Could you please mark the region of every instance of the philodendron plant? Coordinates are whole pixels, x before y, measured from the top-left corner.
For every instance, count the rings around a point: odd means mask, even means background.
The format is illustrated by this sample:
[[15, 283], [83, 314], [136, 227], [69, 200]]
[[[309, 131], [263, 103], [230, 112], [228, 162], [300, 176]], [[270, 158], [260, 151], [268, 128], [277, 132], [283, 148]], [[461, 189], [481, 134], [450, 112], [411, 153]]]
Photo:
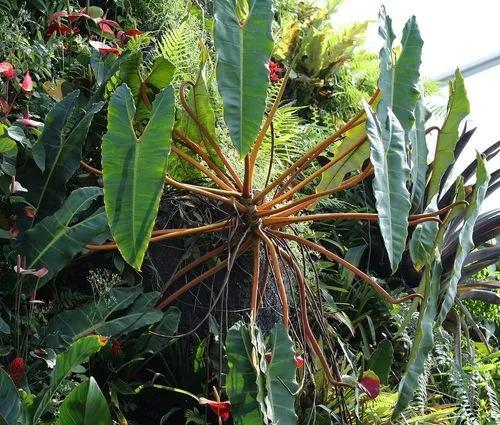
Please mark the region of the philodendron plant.
[[[102, 252], [116, 250], [139, 272], [149, 244], [170, 239], [215, 233], [228, 236], [224, 242], [181, 267], [170, 279], [169, 295], [163, 294], [155, 307], [161, 311], [214, 274], [229, 268], [243, 253], [250, 253], [253, 265], [250, 285], [249, 324], [240, 323], [228, 333], [227, 346], [230, 372], [226, 386], [236, 424], [294, 422], [295, 376], [282, 375], [293, 370], [293, 346], [286, 330], [291, 326], [289, 300], [291, 291], [284, 282], [285, 271], [293, 276], [298, 295], [298, 336], [318, 359], [329, 385], [338, 387], [357, 386], [334, 371], [308, 319], [308, 290], [304, 273], [289, 243], [317, 252], [353, 273], [391, 305], [412, 301], [419, 312], [417, 332], [394, 414], [394, 420], [409, 405], [432, 343], [434, 325], [441, 323], [454, 303], [463, 260], [473, 247], [471, 233], [490, 180], [484, 156], [477, 155], [477, 179], [472, 194], [466, 199], [460, 182], [447, 205], [439, 206], [439, 189], [458, 139], [458, 127], [469, 109], [460, 72], [450, 84], [451, 93], [447, 118], [439, 133], [433, 170], [427, 168], [426, 114], [420, 71], [422, 39], [414, 16], [405, 25], [398, 56], [394, 51], [395, 34], [384, 8], [380, 11], [380, 35], [382, 39], [379, 88], [355, 116], [320, 143], [308, 150], [263, 187], [255, 186], [255, 170], [261, 148], [267, 137], [272, 137], [272, 123], [280, 107], [287, 80], [294, 67], [294, 58], [289, 62], [276, 97], [268, 103], [269, 61], [274, 49], [272, 33], [273, 12], [271, 0], [216, 0], [214, 10], [214, 40], [217, 57], [216, 79], [223, 106], [224, 126], [242, 163], [240, 175], [222, 150], [215, 127], [214, 101], [207, 80], [210, 59], [203, 47], [197, 81], [174, 82], [175, 68], [162, 58], [156, 60], [147, 74], [142, 71], [140, 54], [119, 57], [108, 77], [120, 75], [118, 86], [110, 96], [107, 112], [107, 131], [102, 140], [102, 171], [83, 162], [82, 168], [102, 176], [104, 209], [94, 206], [102, 194], [100, 188], [80, 188], [72, 192], [60, 210], [61, 194], [80, 158], [83, 140], [93, 115], [103, 106], [99, 101], [91, 104], [71, 132], [63, 131], [66, 121], [74, 123], [74, 117], [64, 113], [72, 109], [78, 94], [67, 95], [52, 111], [34, 155], [35, 163], [45, 167], [34, 187], [41, 184], [39, 201], [36, 206], [41, 212], [23, 238], [20, 251], [30, 269], [46, 268], [49, 272], [36, 283], [42, 286], [81, 252]], [[397, 269], [409, 243], [416, 263], [424, 272], [417, 292], [396, 298], [369, 274], [313, 241], [289, 231], [296, 223], [335, 220], [359, 220], [378, 222], [393, 272]], [[225, 216], [218, 221], [191, 228], [154, 229], [161, 196], [166, 185], [223, 204]], [[316, 214], [311, 211], [318, 200], [355, 186], [371, 176], [378, 213], [338, 213]], [[261, 301], [270, 281], [277, 286], [281, 307], [282, 322], [265, 342], [256, 327]], [[463, 219], [452, 277], [441, 285], [441, 254], [449, 226], [462, 213]], [[177, 181], [168, 172], [169, 155], [175, 155], [206, 176], [210, 184], [202, 186]], [[204, 263], [213, 264], [203, 273], [172, 291], [182, 277]], [[334, 157], [322, 166], [317, 166], [318, 155], [331, 150]], [[314, 194], [303, 194], [318, 178], [322, 178]], [[95, 387], [92, 381], [78, 391], [85, 393]], [[177, 112], [174, 87], [179, 88]], [[410, 241], [408, 227], [415, 227]], [[75, 140], [72, 146], [62, 139]], [[273, 352], [270, 362], [266, 350]], [[284, 399], [271, 398], [279, 393]], [[50, 201], [55, 195], [59, 203]]]

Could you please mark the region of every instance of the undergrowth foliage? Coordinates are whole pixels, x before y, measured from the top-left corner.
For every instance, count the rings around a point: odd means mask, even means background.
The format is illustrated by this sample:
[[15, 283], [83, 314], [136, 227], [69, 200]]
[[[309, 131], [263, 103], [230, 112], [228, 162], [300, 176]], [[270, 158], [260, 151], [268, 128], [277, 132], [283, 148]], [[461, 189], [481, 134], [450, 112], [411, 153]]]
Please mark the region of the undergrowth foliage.
[[[408, 19], [398, 46], [390, 18], [382, 6], [379, 16], [380, 56], [358, 50], [368, 23], [337, 29], [328, 20], [342, 2], [330, 1], [327, 7], [270, 0], [216, 0], [208, 5], [177, 1], [170, 5], [120, 2], [106, 11], [95, 5], [65, 4], [53, 11], [45, 1], [27, 7], [26, 14], [47, 25], [44, 31], [10, 37], [0, 65], [0, 189], [3, 288], [0, 321], [0, 422], [8, 424], [139, 423], [161, 422], [258, 424], [327, 423], [496, 423], [499, 419], [497, 321], [478, 306], [499, 304], [498, 283], [482, 270], [495, 264], [500, 251], [491, 241], [499, 233], [499, 210], [480, 213], [482, 202], [499, 187], [499, 173], [487, 164], [500, 150], [498, 142], [481, 153], [455, 178], [454, 163], [474, 133], [460, 127], [470, 110], [464, 80], [457, 69], [442, 126], [429, 128], [423, 80], [419, 70], [423, 43], [415, 16]], [[153, 262], [153, 248], [176, 263], [165, 277]], [[0, 0], [0, 9], [13, 14], [12, 4]], [[427, 147], [437, 133], [431, 164]], [[228, 300], [242, 297], [243, 302], [230, 308]], [[204, 312], [201, 318], [189, 315], [198, 307]], [[1, 23], [0, 31], [22, 22]], [[134, 26], [142, 20], [145, 26], [149, 34]], [[168, 11], [165, 22], [157, 11]]]

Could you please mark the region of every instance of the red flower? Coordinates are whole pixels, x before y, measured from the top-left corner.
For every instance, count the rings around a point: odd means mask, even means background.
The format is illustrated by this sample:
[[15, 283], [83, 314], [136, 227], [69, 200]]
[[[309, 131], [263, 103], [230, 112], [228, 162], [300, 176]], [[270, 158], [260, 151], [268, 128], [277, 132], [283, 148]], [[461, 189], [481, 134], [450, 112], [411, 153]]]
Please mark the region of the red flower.
[[53, 21], [50, 25], [47, 31], [46, 35], [51, 38], [52, 34], [57, 33], [62, 36], [69, 35], [73, 34], [73, 30], [68, 26], [57, 21]]
[[9, 367], [9, 374], [16, 386], [20, 385], [24, 377], [25, 373], [25, 364], [24, 359], [20, 357], [16, 357], [10, 364]]
[[101, 54], [112, 54], [116, 56], [119, 56], [119, 51], [116, 47], [112, 47], [107, 45], [104, 43], [97, 41], [93, 40], [89, 40], [89, 44], [97, 50]]
[[281, 79], [284, 68], [279, 65], [279, 64], [274, 62], [271, 60], [269, 60], [268, 65], [269, 73], [269, 77], [271, 82], [277, 82]]
[[36, 210], [34, 207], [30, 206], [26, 206], [25, 208], [24, 206], [24, 211], [27, 218], [34, 218], [36, 215]]
[[219, 402], [200, 397], [199, 400], [200, 404], [204, 405], [208, 405], [214, 414], [218, 416], [225, 421], [229, 419], [231, 414], [230, 412], [231, 408], [231, 405], [229, 401]]
[[114, 357], [118, 357], [122, 355], [122, 345], [120, 340], [118, 339], [113, 339], [113, 340], [111, 343], [111, 353]]
[[95, 21], [97, 25], [103, 32], [113, 34], [113, 29], [111, 28], [118, 28], [119, 24], [116, 22], [111, 20], [100, 18], [96, 18]]
[[142, 33], [143, 32], [136, 28], [128, 30], [127, 29], [124, 33], [125, 35], [129, 37], [133, 37], [141, 35]]
[[295, 359], [296, 363], [296, 367], [299, 369], [303, 367], [304, 364], [304, 360], [302, 356], [297, 356]]
[[370, 399], [375, 399], [379, 395], [380, 389], [380, 378], [372, 371], [370, 370], [365, 372], [360, 380], [359, 379], [358, 385], [361, 390], [365, 392]]
[[3, 74], [6, 78], [10, 80], [10, 79], [14, 78], [15, 74], [15, 72], [14, 68], [11, 63], [7, 62], [0, 62], [0, 74]]
[[21, 85], [22, 90], [26, 92], [31, 92], [33, 89], [33, 84], [32, 79], [28, 70], [25, 74], [22, 82]]
[[8, 218], [9, 228], [8, 233], [10, 238], [15, 238], [18, 236], [19, 232], [18, 223], [18, 219], [17, 215], [12, 215]]

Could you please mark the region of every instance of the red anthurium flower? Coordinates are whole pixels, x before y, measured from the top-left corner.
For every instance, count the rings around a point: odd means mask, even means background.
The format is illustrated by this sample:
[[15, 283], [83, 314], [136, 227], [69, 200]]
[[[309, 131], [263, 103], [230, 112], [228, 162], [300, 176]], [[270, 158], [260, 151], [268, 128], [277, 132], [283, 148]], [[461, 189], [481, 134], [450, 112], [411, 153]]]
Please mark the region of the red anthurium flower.
[[299, 369], [303, 367], [304, 363], [304, 360], [302, 356], [296, 356], [295, 359], [296, 363], [296, 367]]
[[36, 215], [36, 210], [34, 207], [30, 206], [26, 206], [25, 208], [24, 206], [24, 211], [27, 218], [34, 218]]
[[218, 416], [225, 421], [229, 419], [230, 415], [231, 405], [229, 401], [219, 402], [200, 397], [199, 400], [200, 404], [204, 405], [208, 405], [214, 414]]
[[120, 340], [118, 339], [113, 339], [111, 343], [111, 353], [114, 357], [118, 357], [122, 355], [122, 344]]
[[22, 82], [21, 85], [22, 90], [26, 92], [31, 92], [33, 89], [33, 84], [31, 76], [28, 70], [25, 74]]
[[134, 28], [135, 29], [126, 30], [124, 33], [126, 36], [133, 37], [141, 35], [142, 33], [143, 32], [138, 29]]
[[24, 269], [24, 268], [17, 265], [15, 266], [14, 267], [14, 271], [19, 274], [26, 275], [33, 275], [40, 279], [41, 278], [45, 276], [48, 272], [48, 269], [44, 267], [39, 269]]
[[46, 33], [47, 36], [51, 38], [52, 34], [56, 33], [62, 36], [71, 35], [74, 31], [68, 26], [59, 22], [55, 21], [49, 27]]
[[15, 76], [15, 72], [14, 68], [11, 63], [7, 62], [0, 62], [0, 74], [3, 74], [7, 79], [11, 79]]
[[99, 28], [104, 32], [113, 34], [113, 29], [111, 28], [118, 28], [119, 26], [120, 25], [116, 22], [111, 20], [100, 18], [96, 18], [95, 21]]
[[25, 373], [25, 364], [24, 359], [20, 357], [16, 357], [10, 364], [9, 367], [9, 374], [16, 386], [20, 385], [24, 377]]
[[270, 81], [273, 82], [277, 82], [281, 79], [284, 68], [279, 65], [280, 64], [273, 62], [271, 59], [268, 63], [269, 75]]
[[361, 390], [365, 392], [370, 399], [375, 399], [379, 395], [380, 389], [380, 378], [372, 371], [370, 370], [365, 372], [360, 380], [359, 379], [358, 385]]
[[112, 47], [107, 45], [104, 43], [97, 41], [93, 40], [89, 40], [89, 44], [97, 50], [101, 54], [112, 54], [116, 56], [119, 56], [119, 51], [116, 47]]

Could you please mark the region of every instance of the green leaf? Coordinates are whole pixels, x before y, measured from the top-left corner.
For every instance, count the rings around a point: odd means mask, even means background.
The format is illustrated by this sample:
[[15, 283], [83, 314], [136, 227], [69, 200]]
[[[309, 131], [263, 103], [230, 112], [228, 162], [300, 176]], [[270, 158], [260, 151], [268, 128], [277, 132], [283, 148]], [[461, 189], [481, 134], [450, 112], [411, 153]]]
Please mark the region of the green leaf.
[[412, 346], [409, 360], [406, 369], [399, 386], [399, 397], [392, 416], [392, 422], [405, 410], [413, 399], [414, 393], [418, 385], [419, 379], [423, 372], [426, 360], [433, 347], [434, 341], [433, 326], [437, 311], [437, 302], [442, 269], [441, 261], [438, 257], [432, 266], [426, 268], [422, 280], [422, 284], [424, 295], [424, 299], [422, 302], [415, 337]]
[[90, 376], [90, 379], [82, 383], [72, 390], [64, 400], [60, 408], [60, 415], [56, 423], [58, 425], [112, 425], [112, 420], [106, 400], [94, 378]]
[[27, 199], [34, 205], [37, 211], [36, 222], [56, 211], [61, 205], [66, 195], [66, 185], [68, 181], [79, 167], [80, 163], [83, 145], [86, 139], [93, 116], [102, 109], [103, 102], [95, 103], [81, 114], [78, 102], [78, 91], [74, 91], [58, 103], [54, 107], [47, 115], [44, 129], [39, 139], [33, 148], [33, 154], [39, 168], [29, 167], [26, 171], [28, 187]]
[[16, 387], [10, 377], [4, 369], [0, 367], [0, 422], [3, 418], [4, 423], [8, 425], [16, 425], [21, 413], [21, 401]]
[[149, 122], [141, 136], [137, 138], [133, 126], [135, 107], [131, 91], [124, 83], [115, 92], [111, 98], [108, 110], [108, 130], [103, 139], [102, 156], [105, 207], [112, 235], [124, 259], [137, 270], [140, 270], [154, 224], [162, 192], [166, 169], [167, 159], [170, 149], [174, 112], [174, 99], [172, 87], [165, 89], [156, 96], [152, 109]]
[[174, 77], [176, 70], [175, 66], [168, 60], [162, 56], [158, 56], [155, 60], [152, 67], [149, 75], [146, 80], [147, 84], [151, 85], [158, 90], [161, 90], [167, 87], [172, 81]]
[[[363, 143], [356, 149], [350, 153], [322, 174], [322, 177], [320, 182], [316, 189], [316, 192], [326, 191], [339, 185], [343, 180], [346, 174], [361, 168], [364, 162], [370, 155], [370, 149], [369, 144]], [[365, 133], [365, 125], [359, 125], [345, 133], [345, 137], [335, 150], [334, 155], [339, 156], [352, 147]]]
[[47, 268], [48, 272], [46, 276], [42, 278], [40, 283], [44, 283], [69, 264], [75, 255], [83, 251], [86, 244], [90, 243], [95, 238], [105, 232], [107, 222], [106, 215], [102, 209], [80, 219], [83, 214], [87, 211], [98, 197], [102, 195], [102, 189], [95, 187], [87, 187], [77, 189], [71, 193], [59, 211], [41, 221], [25, 233], [25, 237], [20, 252], [27, 258], [28, 268], [37, 269], [43, 267]]
[[[47, 339], [49, 346], [56, 348], [60, 345], [61, 339], [65, 341], [74, 341], [93, 332], [109, 337], [131, 332], [142, 327], [156, 323], [162, 319], [163, 313], [149, 305], [139, 305], [147, 294], [143, 294], [141, 288], [126, 288], [114, 287], [107, 294], [97, 301], [89, 303], [75, 309], [63, 311], [53, 318], [49, 323], [47, 329]], [[130, 307], [128, 311], [112, 318], [118, 312], [125, 310]], [[155, 291], [154, 295], [158, 298], [159, 294]]]
[[392, 344], [390, 340], [385, 339], [380, 342], [375, 350], [371, 355], [368, 361], [368, 369], [372, 371], [377, 375], [380, 380], [381, 384], [387, 385], [392, 363], [393, 362], [394, 350]]
[[33, 419], [34, 424], [47, 409], [55, 393], [68, 376], [72, 369], [88, 361], [89, 357], [93, 354], [97, 353], [106, 343], [106, 339], [100, 336], [94, 335], [82, 338], [71, 345], [67, 350], [56, 357], [56, 363], [51, 374], [49, 387], [45, 389], [35, 401]]
[[379, 219], [380, 228], [393, 272], [397, 269], [400, 262], [405, 248], [408, 231], [408, 217], [411, 204], [406, 183], [409, 172], [406, 156], [406, 150], [404, 132], [396, 117], [389, 109], [387, 118], [382, 128], [378, 120], [369, 107], [366, 104], [367, 120], [366, 127], [371, 149], [370, 157], [375, 171], [373, 182], [373, 187]]
[[[438, 224], [434, 221], [428, 221], [417, 225], [412, 235], [410, 242], [410, 255], [416, 270], [419, 271], [427, 264], [431, 264], [435, 254], [432, 251], [439, 228]], [[430, 213], [438, 210], [437, 201], [437, 194], [431, 201], [424, 213]]]
[[414, 133], [411, 137], [412, 141], [411, 150], [411, 183], [412, 181], [411, 196], [412, 206], [414, 210], [418, 210], [422, 202], [427, 182], [427, 175], [428, 163], [427, 165], [428, 149], [425, 134], [425, 126], [427, 113], [422, 98], [417, 103], [415, 110], [415, 124]]
[[449, 89], [450, 93], [448, 102], [446, 119], [442, 127], [437, 140], [436, 151], [433, 163], [433, 168], [428, 190], [427, 198], [428, 202], [432, 199], [435, 194], [439, 193], [442, 178], [449, 166], [454, 163], [455, 159], [454, 154], [456, 144], [459, 138], [459, 125], [470, 112], [470, 107], [464, 83], [464, 80], [458, 68], [455, 73], [455, 80], [449, 82]]
[[229, 329], [226, 340], [226, 348], [229, 370], [226, 382], [226, 389], [231, 405], [231, 412], [235, 425], [261, 425], [263, 422], [260, 409], [260, 405], [257, 399], [259, 395], [256, 379], [256, 365], [253, 360], [254, 350], [247, 327], [241, 322], [238, 322]]
[[269, 79], [267, 66], [273, 47], [273, 42], [271, 28], [273, 20], [272, 0], [216, 0], [214, 9], [215, 27], [214, 43], [218, 55], [217, 70], [217, 82], [224, 106], [224, 118], [227, 125], [232, 142], [241, 157], [249, 153], [261, 126], [266, 104], [266, 96]]
[[444, 321], [448, 313], [454, 304], [457, 291], [457, 286], [462, 273], [462, 268], [465, 258], [474, 247], [474, 243], [472, 237], [476, 220], [487, 190], [490, 179], [490, 175], [487, 169], [485, 157], [477, 152], [477, 169], [476, 174], [477, 178], [472, 196], [469, 205], [466, 210], [464, 224], [460, 230], [459, 239], [459, 243], [454, 261], [451, 277], [448, 283], [448, 287], [439, 313], [438, 320], [440, 324]]
[[9, 136], [8, 129], [5, 125], [0, 123], [0, 153], [4, 153], [9, 151], [16, 147], [17, 146], [15, 141]]
[[163, 314], [161, 321], [156, 325], [153, 330], [157, 335], [150, 334], [146, 335], [142, 335], [137, 344], [136, 352], [143, 352], [155, 354], [160, 352], [166, 348], [174, 339], [167, 336], [173, 336], [177, 334], [181, 315], [181, 311], [176, 307], [169, 307]]
[[267, 408], [267, 416], [271, 424], [295, 424], [297, 421], [297, 416], [294, 409], [295, 398], [294, 393], [298, 390], [298, 385], [296, 379], [296, 367], [295, 356], [293, 348], [293, 343], [285, 328], [281, 323], [277, 323], [271, 333], [270, 340], [270, 345], [271, 358], [266, 370], [266, 387], [267, 391], [265, 399], [265, 403]]

